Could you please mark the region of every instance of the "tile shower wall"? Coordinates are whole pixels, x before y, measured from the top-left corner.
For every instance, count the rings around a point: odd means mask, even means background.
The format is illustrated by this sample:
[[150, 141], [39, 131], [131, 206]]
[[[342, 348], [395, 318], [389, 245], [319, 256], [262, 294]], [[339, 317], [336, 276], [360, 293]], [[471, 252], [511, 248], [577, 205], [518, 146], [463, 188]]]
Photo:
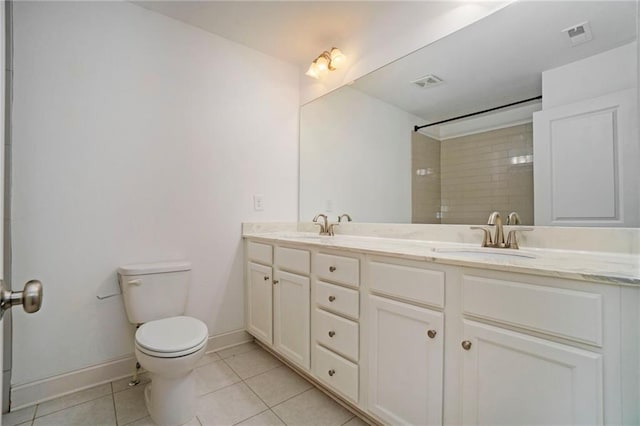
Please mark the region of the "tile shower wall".
[[533, 201], [532, 124], [528, 123], [507, 128], [445, 140], [441, 144], [441, 170], [442, 224], [453, 224], [485, 223], [489, 214], [493, 211], [500, 211], [505, 215], [512, 211], [517, 211], [520, 215], [523, 224], [533, 225]]
[[412, 132], [412, 223], [436, 224], [441, 223], [439, 215], [441, 202], [441, 187], [440, 170], [441, 142], [437, 140], [416, 132]]

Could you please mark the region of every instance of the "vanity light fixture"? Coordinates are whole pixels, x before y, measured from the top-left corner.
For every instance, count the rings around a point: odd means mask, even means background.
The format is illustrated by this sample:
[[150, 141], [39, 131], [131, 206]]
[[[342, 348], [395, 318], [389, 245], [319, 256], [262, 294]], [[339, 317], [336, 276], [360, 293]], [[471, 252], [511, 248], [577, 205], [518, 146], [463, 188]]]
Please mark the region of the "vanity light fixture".
[[341, 67], [344, 63], [346, 59], [345, 55], [338, 48], [334, 47], [329, 52], [325, 51], [314, 60], [305, 74], [309, 76], [317, 79], [325, 76], [329, 71], [333, 71]]

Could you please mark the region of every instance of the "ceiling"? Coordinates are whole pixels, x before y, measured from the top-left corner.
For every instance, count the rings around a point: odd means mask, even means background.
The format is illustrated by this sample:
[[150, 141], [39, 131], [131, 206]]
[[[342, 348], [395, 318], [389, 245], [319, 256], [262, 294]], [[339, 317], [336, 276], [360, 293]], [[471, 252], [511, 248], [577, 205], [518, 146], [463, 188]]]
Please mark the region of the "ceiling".
[[[516, 2], [469, 26], [357, 80], [352, 87], [383, 100], [430, 122], [442, 120], [542, 95], [541, 72], [629, 43], [636, 39], [636, 1], [524, 1]], [[586, 43], [572, 47], [569, 38], [562, 30], [586, 21], [590, 22], [593, 39]], [[428, 89], [421, 89], [410, 82], [428, 74], [433, 74], [445, 81]]]
[[185, 0], [159, 1], [140, 0], [132, 2], [142, 7], [200, 28], [298, 66], [305, 69], [321, 52], [335, 46], [341, 48], [347, 55], [356, 53], [349, 50], [365, 51], [386, 40], [392, 39], [405, 29], [423, 26], [457, 8], [462, 4], [479, 3], [471, 1], [237, 1], [189, 1]]

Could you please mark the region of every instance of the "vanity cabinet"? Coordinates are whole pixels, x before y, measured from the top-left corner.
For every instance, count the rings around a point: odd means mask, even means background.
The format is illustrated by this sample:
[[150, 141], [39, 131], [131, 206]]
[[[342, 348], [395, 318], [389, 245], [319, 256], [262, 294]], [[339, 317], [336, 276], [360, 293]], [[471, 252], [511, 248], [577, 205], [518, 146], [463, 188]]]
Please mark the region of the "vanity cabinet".
[[415, 263], [409, 264], [390, 259], [374, 259], [367, 262], [368, 285], [370, 293], [367, 297], [368, 311], [367, 323], [368, 331], [368, 385], [367, 394], [369, 411], [388, 424], [442, 425], [444, 332], [444, 314], [437, 310], [416, 304], [442, 307], [444, 303], [444, 273], [419, 267]]
[[[603, 338], [603, 329], [619, 321], [615, 316], [617, 295], [612, 291], [614, 287], [605, 288], [563, 280], [544, 280], [519, 276], [484, 272], [479, 274], [463, 274], [462, 282], [463, 335], [458, 349], [462, 354], [462, 423], [471, 425], [482, 424], [598, 424], [611, 423], [616, 414], [606, 422], [604, 418], [605, 389], [609, 389], [604, 382], [604, 357], [608, 356], [607, 372], [610, 376], [610, 391], [616, 393], [615, 375], [620, 354], [615, 332], [608, 335], [608, 347]], [[615, 312], [608, 320], [604, 317], [604, 310]]]
[[247, 329], [255, 337], [267, 344], [272, 344], [273, 340], [273, 310], [272, 281], [273, 277], [272, 262], [272, 245], [253, 242], [248, 242], [247, 247], [247, 319]]
[[313, 346], [312, 369], [316, 378], [350, 401], [358, 404], [360, 373], [359, 363], [360, 357], [360, 327], [359, 323], [360, 309], [359, 291], [360, 279], [360, 259], [340, 253], [323, 251], [315, 254], [312, 268], [314, 277], [314, 299], [312, 338]]
[[463, 381], [462, 388], [463, 424], [471, 425], [490, 424], [532, 424], [549, 425], [553, 424], [580, 425], [603, 424], [602, 373], [602, 355], [521, 333], [472, 321], [464, 320], [464, 340], [461, 344], [463, 352]]
[[247, 330], [255, 337], [304, 369], [310, 369], [310, 277], [310, 251], [277, 246], [248, 241], [247, 246], [247, 322]]
[[640, 338], [637, 327], [639, 290], [630, 287], [526, 273], [493, 270], [490, 265], [477, 267], [413, 260], [373, 253], [331, 249], [318, 245], [268, 244], [247, 240], [247, 329], [251, 334], [336, 397], [382, 424], [450, 425], [509, 424], [613, 424], [634, 423], [640, 416], [637, 405], [637, 349]]
[[274, 328], [274, 349], [305, 369], [309, 369], [310, 361], [310, 251], [280, 246], [275, 246], [274, 267], [275, 267], [273, 284], [274, 314], [273, 320]]

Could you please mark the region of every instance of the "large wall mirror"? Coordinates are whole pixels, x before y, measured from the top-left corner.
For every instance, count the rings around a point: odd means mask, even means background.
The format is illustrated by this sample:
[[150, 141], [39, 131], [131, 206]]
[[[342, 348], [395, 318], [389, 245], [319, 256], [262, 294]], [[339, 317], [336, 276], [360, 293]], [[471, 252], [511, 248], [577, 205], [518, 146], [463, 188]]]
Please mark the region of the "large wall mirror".
[[[300, 166], [300, 220], [309, 220], [320, 211], [333, 216], [348, 212], [358, 222], [475, 224], [485, 223], [491, 211], [518, 212], [523, 224], [574, 226], [640, 226], [639, 200], [638, 78], [637, 1], [576, 1], [550, 2], [525, 1], [513, 3], [486, 18], [301, 107]], [[495, 110], [465, 118], [453, 119], [489, 109]], [[430, 125], [415, 131], [413, 126]]]

